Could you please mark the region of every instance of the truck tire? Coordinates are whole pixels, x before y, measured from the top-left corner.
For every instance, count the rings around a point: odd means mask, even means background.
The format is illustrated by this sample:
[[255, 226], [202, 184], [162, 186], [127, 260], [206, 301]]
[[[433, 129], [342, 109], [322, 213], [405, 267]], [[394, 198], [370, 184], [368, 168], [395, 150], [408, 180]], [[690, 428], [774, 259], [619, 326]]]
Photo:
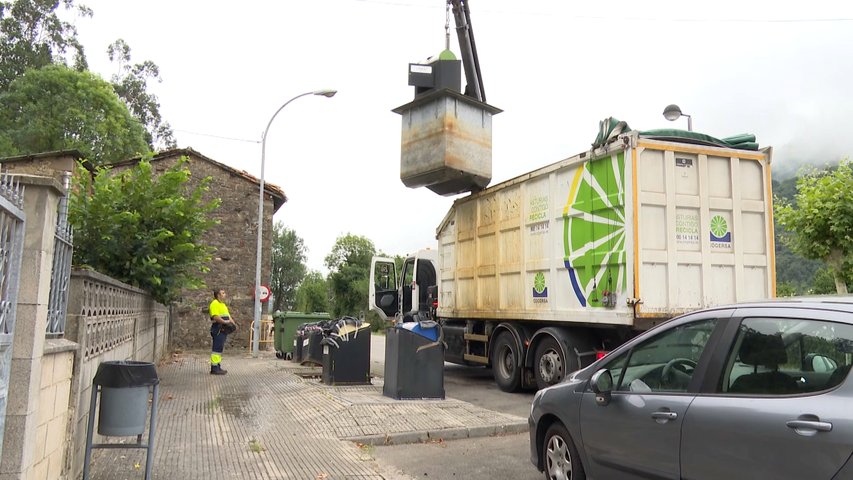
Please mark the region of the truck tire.
[[521, 356], [514, 338], [510, 332], [503, 331], [497, 335], [492, 345], [490, 359], [493, 375], [496, 383], [502, 391], [513, 393], [519, 390], [521, 382], [521, 371], [520, 362]]
[[564, 379], [567, 373], [577, 369], [576, 361], [568, 360], [564, 355], [557, 341], [554, 337], [547, 335], [538, 343], [535, 351], [533, 367], [538, 389], [542, 389], [558, 383]]

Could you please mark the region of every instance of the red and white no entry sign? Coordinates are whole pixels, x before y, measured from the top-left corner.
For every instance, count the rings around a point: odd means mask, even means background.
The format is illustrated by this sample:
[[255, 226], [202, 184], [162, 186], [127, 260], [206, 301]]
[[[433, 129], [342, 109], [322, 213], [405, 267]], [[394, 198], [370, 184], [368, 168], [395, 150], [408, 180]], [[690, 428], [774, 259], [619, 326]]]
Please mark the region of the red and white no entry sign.
[[260, 285], [259, 289], [260, 291], [260, 301], [262, 302], [266, 302], [270, 299], [271, 293], [269, 286], [265, 285]]

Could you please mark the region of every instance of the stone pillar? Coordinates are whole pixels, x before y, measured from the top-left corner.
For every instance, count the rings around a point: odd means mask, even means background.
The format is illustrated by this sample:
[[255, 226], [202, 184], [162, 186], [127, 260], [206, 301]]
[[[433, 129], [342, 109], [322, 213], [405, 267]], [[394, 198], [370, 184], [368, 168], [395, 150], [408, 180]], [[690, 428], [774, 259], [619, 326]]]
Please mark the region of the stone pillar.
[[25, 187], [24, 208], [26, 217], [25, 234], [16, 317], [4, 440], [0, 465], [0, 480], [25, 479], [32, 477], [41, 377], [41, 365], [44, 349], [51, 274], [54, 250], [54, 236], [59, 201], [64, 193], [59, 182], [53, 178], [22, 175], [17, 177]]

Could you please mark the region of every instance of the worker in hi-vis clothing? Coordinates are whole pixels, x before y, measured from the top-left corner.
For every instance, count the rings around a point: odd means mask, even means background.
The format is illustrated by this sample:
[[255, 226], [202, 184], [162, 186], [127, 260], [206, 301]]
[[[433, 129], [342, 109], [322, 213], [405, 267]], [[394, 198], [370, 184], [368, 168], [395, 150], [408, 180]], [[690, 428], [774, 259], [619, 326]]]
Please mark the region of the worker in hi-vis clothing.
[[214, 298], [210, 304], [209, 309], [210, 318], [211, 322], [210, 333], [212, 337], [212, 350], [210, 359], [211, 365], [210, 375], [223, 375], [228, 372], [221, 367], [222, 354], [228, 334], [236, 330], [236, 325], [230, 316], [225, 300], [225, 293], [224, 289], [215, 289], [213, 292]]

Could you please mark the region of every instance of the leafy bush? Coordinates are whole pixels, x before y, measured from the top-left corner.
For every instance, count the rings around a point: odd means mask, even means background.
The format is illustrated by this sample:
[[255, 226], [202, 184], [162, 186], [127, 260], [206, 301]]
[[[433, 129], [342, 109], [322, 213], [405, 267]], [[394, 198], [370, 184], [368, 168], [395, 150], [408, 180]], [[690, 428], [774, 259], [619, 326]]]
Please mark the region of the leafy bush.
[[203, 236], [217, 222], [208, 218], [208, 214], [219, 206], [219, 199], [205, 202], [202, 197], [208, 189], [209, 178], [203, 180], [196, 188], [189, 188], [190, 171], [185, 165], [187, 158], [183, 157], [173, 167], [158, 175], [153, 175], [150, 162], [145, 158], [131, 169], [115, 173], [106, 168], [98, 168], [93, 176], [81, 165], [78, 169], [77, 181], [69, 203], [69, 219], [75, 230], [73, 262], [76, 266], [84, 265], [147, 291], [159, 302], [167, 304], [177, 299], [184, 288], [191, 289], [205, 286], [199, 275], [208, 271], [211, 249], [202, 242]]

